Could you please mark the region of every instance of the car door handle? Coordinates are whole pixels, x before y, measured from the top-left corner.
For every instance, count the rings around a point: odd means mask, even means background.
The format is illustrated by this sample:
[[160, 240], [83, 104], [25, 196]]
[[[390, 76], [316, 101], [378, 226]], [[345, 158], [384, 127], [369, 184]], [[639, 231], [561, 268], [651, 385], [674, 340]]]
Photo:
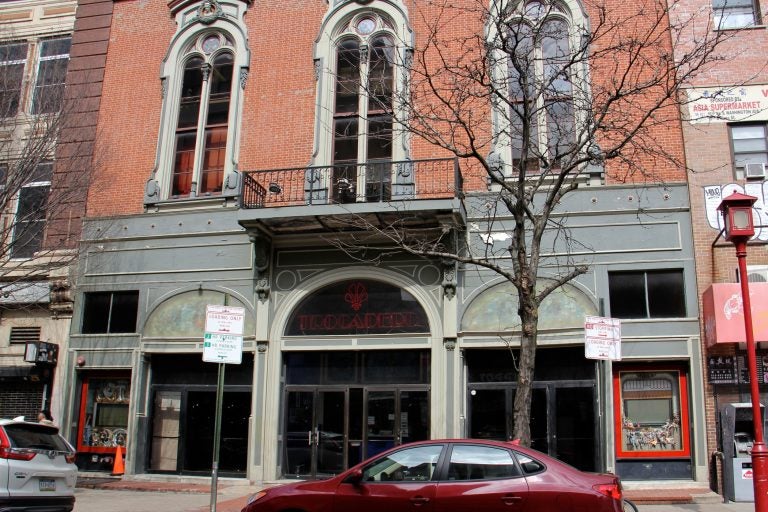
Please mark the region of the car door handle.
[[523, 498], [519, 496], [510, 495], [506, 495], [501, 498], [501, 501], [506, 505], [513, 505], [522, 501]]
[[430, 500], [428, 497], [416, 496], [410, 499], [414, 506], [419, 506], [427, 504]]

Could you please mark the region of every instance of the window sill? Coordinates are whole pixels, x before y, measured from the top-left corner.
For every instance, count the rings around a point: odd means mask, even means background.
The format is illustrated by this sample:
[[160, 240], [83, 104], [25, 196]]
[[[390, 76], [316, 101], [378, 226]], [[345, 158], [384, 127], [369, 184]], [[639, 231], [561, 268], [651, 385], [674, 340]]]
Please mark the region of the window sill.
[[159, 200], [155, 202], [144, 201], [145, 212], [151, 212], [153, 213], [175, 211], [194, 210], [210, 208], [219, 208], [236, 207], [238, 203], [236, 196], [217, 195], [215, 196], [206, 196], [190, 198], [168, 199]]
[[768, 26], [764, 24], [760, 24], [756, 25], [748, 25], [740, 27], [734, 27], [716, 28], [713, 30], [718, 31], [726, 32], [731, 31], [744, 31], [761, 30], [765, 30]]

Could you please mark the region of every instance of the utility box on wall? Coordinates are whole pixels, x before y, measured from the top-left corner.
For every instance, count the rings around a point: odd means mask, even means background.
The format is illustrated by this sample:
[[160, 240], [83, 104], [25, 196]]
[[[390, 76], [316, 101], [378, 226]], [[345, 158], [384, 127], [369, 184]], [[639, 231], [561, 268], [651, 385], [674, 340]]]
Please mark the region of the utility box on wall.
[[[732, 501], [754, 501], [754, 483], [751, 455], [752, 446], [754, 441], [754, 428], [752, 408], [752, 403], [731, 403], [722, 407], [720, 413], [720, 422], [724, 459], [724, 468], [723, 475], [725, 496]], [[761, 420], [765, 432], [765, 408], [761, 403]]]

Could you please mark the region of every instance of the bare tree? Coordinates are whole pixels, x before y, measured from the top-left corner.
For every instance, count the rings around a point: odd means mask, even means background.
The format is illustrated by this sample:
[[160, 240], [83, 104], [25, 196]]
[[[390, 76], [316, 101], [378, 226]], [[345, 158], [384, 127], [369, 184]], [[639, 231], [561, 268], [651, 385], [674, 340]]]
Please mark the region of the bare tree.
[[[397, 126], [409, 133], [413, 145], [429, 144], [440, 153], [459, 158], [467, 189], [487, 191], [485, 221], [480, 235], [490, 239], [503, 228], [503, 243], [472, 244], [460, 225], [431, 235], [411, 232], [400, 221], [383, 226], [356, 219], [369, 235], [335, 242], [349, 252], [373, 244], [372, 232], [388, 246], [415, 255], [486, 269], [514, 285], [517, 292], [520, 332], [517, 386], [514, 407], [514, 437], [530, 444], [530, 413], [540, 305], [555, 290], [588, 271], [590, 262], [566, 256], [547, 262], [557, 269], [556, 276], [540, 280], [538, 271], [547, 258], [543, 245], [564, 237], [566, 248], [576, 243], [562, 225], [559, 208], [564, 198], [590, 179], [657, 187], [671, 181], [683, 182], [686, 178], [680, 129], [681, 115], [688, 99], [684, 91], [698, 74], [723, 57], [717, 51], [723, 41], [734, 34], [713, 29], [710, 10], [686, 13], [672, 0], [641, 0], [634, 2], [606, 0], [586, 0], [580, 4], [554, 1], [505, 2], [433, 0], [419, 3], [412, 17], [417, 41], [408, 59], [398, 63], [407, 79], [407, 87], [395, 95], [391, 112]], [[690, 44], [685, 54], [677, 55], [673, 51], [680, 36]], [[380, 91], [368, 91], [371, 98], [381, 97]]]
[[[70, 267], [77, 257], [80, 215], [85, 197], [91, 166], [81, 155], [82, 144], [72, 137], [72, 123], [76, 122], [80, 99], [66, 94], [65, 81], [71, 39], [67, 36], [38, 40], [38, 58], [33, 70], [30, 64], [29, 43], [15, 40], [10, 34], [1, 34], [6, 41], [0, 44], [0, 293], [18, 298], [23, 302], [35, 303], [40, 297], [28, 297], [31, 292], [47, 293], [47, 287], [36, 286], [57, 277], [67, 280]], [[68, 132], [71, 136], [65, 153], [58, 151]]]

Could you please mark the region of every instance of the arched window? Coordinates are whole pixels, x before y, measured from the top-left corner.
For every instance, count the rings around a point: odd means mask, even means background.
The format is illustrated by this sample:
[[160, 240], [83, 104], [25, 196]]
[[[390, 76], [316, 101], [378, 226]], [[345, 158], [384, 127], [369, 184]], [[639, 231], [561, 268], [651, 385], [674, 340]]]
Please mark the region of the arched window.
[[329, 177], [329, 199], [334, 202], [345, 202], [389, 200], [393, 193], [394, 170], [392, 162], [407, 159], [402, 130], [398, 130], [393, 118], [397, 95], [405, 85], [405, 78], [402, 73], [410, 45], [411, 34], [406, 25], [404, 11], [392, 3], [374, 2], [363, 9], [351, 2], [332, 11], [326, 18], [316, 50], [317, 62], [322, 66], [320, 75], [317, 148], [315, 159], [318, 165], [331, 165], [333, 169]]
[[157, 205], [169, 200], [193, 200], [209, 198], [226, 201], [237, 196], [239, 191], [239, 177], [236, 166], [239, 135], [238, 126], [242, 110], [250, 57], [244, 16], [250, 3], [245, 0], [179, 0], [168, 4], [176, 20], [177, 28], [161, 67], [163, 102], [157, 157], [153, 171], [146, 185], [144, 203], [148, 205]]
[[175, 141], [175, 154], [171, 193], [172, 198], [219, 194], [222, 190], [228, 129], [228, 122], [233, 83], [233, 56], [230, 43], [222, 34], [202, 35], [191, 49], [191, 54], [184, 66]]
[[389, 199], [391, 192], [391, 177], [388, 163], [392, 161], [393, 126], [391, 111], [393, 103], [394, 58], [395, 46], [391, 35], [373, 35], [378, 31], [389, 28], [381, 17], [367, 14], [355, 19], [345, 28], [343, 37], [337, 45], [334, 120], [333, 162], [334, 167], [333, 182], [343, 185], [334, 187], [333, 198], [338, 202], [354, 200], [354, 191], [358, 185], [358, 164], [366, 163], [364, 180], [366, 199]]
[[573, 60], [571, 39], [575, 36], [574, 24], [570, 13], [563, 5], [533, 0], [516, 7], [505, 22], [499, 24], [506, 33], [498, 34], [497, 62], [504, 63], [504, 79], [508, 101], [499, 102], [506, 108], [498, 113], [497, 134], [500, 147], [510, 147], [504, 158], [515, 170], [522, 169], [535, 173], [547, 168], [558, 169], [561, 161], [571, 150], [576, 140], [577, 119], [574, 104], [574, 85], [577, 73], [577, 63]]

